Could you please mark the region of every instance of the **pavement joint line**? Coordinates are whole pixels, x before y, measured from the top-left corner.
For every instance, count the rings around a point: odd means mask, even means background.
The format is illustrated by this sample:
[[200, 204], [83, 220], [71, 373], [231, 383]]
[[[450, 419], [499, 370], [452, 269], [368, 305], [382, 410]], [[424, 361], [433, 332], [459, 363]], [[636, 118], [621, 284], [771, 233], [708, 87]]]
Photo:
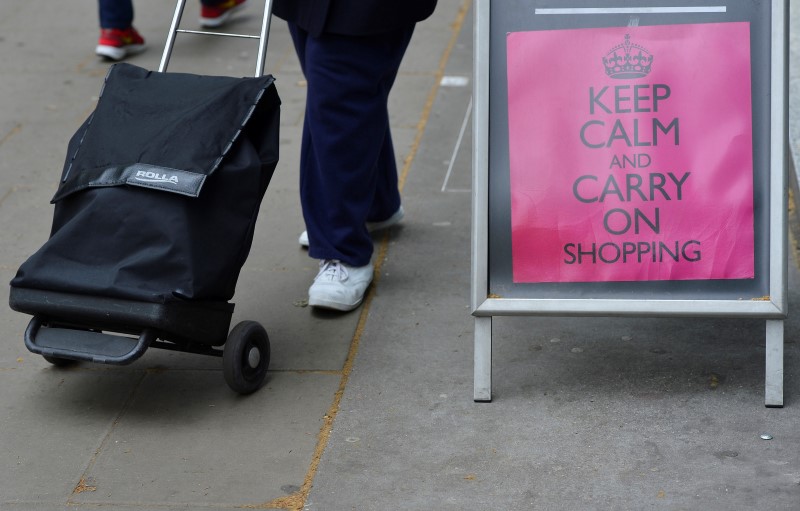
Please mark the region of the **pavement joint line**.
[[[122, 506], [133, 508], [160, 509], [201, 509], [206, 508], [216, 511], [220, 509], [229, 509], [233, 510], [242, 509], [255, 509], [250, 506], [232, 503], [181, 502], [165, 503], [134, 501], [93, 501], [89, 502], [69, 502], [70, 509], [74, 508], [103, 509], [107, 508], [115, 510]], [[14, 504], [19, 506], [34, 504], [40, 505], [53, 503], [60, 506], [60, 503], [35, 501], [30, 502], [26, 501], [16, 501], [3, 503], [10, 505]], [[2, 511], [7, 511], [4, 507]]]
[[[149, 367], [147, 368], [130, 369], [129, 373], [135, 373], [158, 374], [168, 371], [171, 373], [207, 372], [205, 373], [217, 372], [221, 372], [222, 368], [173, 368]], [[296, 374], [301, 375], [306, 374], [339, 376], [343, 374], [343, 370], [339, 369], [294, 369], [288, 368], [286, 369], [270, 369], [268, 373]], [[61, 372], [114, 372], [118, 373], [126, 370], [111, 366], [107, 367], [80, 366], [76, 367], [52, 369]], [[13, 370], [22, 369], [18, 367], [0, 367], [0, 371]]]
[[307, 374], [324, 375], [342, 375], [344, 370], [325, 370], [303, 369], [275, 369], [268, 372], [277, 373]]
[[1, 146], [11, 138], [22, 130], [22, 123], [16, 123], [14, 127], [9, 130], [0, 140], [0, 146]]
[[94, 466], [100, 454], [102, 453], [109, 441], [111, 436], [115, 431], [122, 418], [130, 407], [144, 379], [147, 375], [149, 371], [143, 371], [134, 385], [125, 401], [100, 442], [99, 446], [95, 450], [90, 458], [88, 463], [71, 493], [67, 499], [66, 505], [82, 504], [72, 500], [74, 496], [86, 491], [96, 491], [96, 486], [88, 484], [89, 478], [89, 473]]
[[[335, 419], [351, 373], [365, 327], [371, 305], [380, 281], [382, 265], [386, 259], [391, 231], [389, 229], [382, 237], [375, 260], [374, 279], [364, 299], [359, 318], [343, 368], [340, 383], [328, 412], [323, 417], [323, 424], [317, 437], [318, 439], [307, 474], [299, 491], [286, 497], [282, 497], [258, 506], [247, 507], [253, 509], [289, 509], [293, 511], [302, 511], [311, 489], [320, 462], [328, 443]], [[467, 14], [471, 6], [472, 0], [464, 0], [455, 20], [451, 25], [452, 35], [442, 55], [432, 88], [421, 113], [415, 138], [404, 161], [404, 165], [398, 181], [398, 189], [402, 192], [410, 169], [418, 151], [436, 97], [450, 56], [455, 45]]]
[[[51, 368], [50, 370], [66, 373], [73, 372], [81, 372], [85, 373], [100, 372], [110, 372], [121, 373], [119, 372], [154, 374], [159, 374], [168, 371], [171, 373], [178, 373], [201, 372], [209, 373], [214, 372], [221, 372], [222, 368], [172, 368], [154, 367], [132, 368], [128, 370], [115, 366], [101, 366], [87, 365], [85, 366], [79, 366], [63, 368]], [[339, 376], [343, 374], [343, 370], [339, 369], [298, 369], [287, 368], [285, 369], [270, 369], [268, 373], [296, 374], [301, 375], [306, 374]], [[22, 367], [0, 367], [0, 371], [7, 371], [23, 369]], [[39, 370], [41, 368], [37, 367], [33, 369]]]
[[76, 73], [92, 77], [103, 77], [107, 75], [109, 67], [116, 62], [107, 62], [106, 66], [99, 68], [89, 68], [90, 64], [97, 59], [97, 56], [93, 54], [89, 54], [75, 66]]
[[[4, 193], [2, 197], [0, 197], [0, 205], [1, 207], [3, 203], [10, 195], [18, 190], [18, 186], [12, 186]], [[0, 141], [1, 146], [3, 141]]]

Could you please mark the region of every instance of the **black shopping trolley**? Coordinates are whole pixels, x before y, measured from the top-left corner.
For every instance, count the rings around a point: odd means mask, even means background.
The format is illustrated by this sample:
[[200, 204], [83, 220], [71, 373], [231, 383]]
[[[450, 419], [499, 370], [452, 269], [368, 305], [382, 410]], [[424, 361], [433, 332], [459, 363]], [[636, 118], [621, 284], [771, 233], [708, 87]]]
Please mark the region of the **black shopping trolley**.
[[[239, 273], [249, 253], [259, 207], [278, 161], [280, 101], [271, 76], [263, 74], [272, 0], [266, 0], [260, 36], [191, 31], [179, 29], [185, 0], [178, 1], [158, 73], [123, 63], [110, 66], [96, 109], [71, 138], [54, 204], [53, 226], [48, 241], [20, 267], [11, 284], [9, 304], [13, 309], [33, 316], [24, 335], [26, 348], [58, 366], [84, 361], [119, 365], [132, 363], [151, 347], [222, 357], [224, 378], [232, 389], [246, 395], [263, 385], [270, 359], [270, 346], [266, 330], [256, 321], [241, 321], [229, 332], [234, 306], [231, 302]], [[165, 72], [177, 33], [186, 32], [260, 39], [255, 77], [239, 78]]]

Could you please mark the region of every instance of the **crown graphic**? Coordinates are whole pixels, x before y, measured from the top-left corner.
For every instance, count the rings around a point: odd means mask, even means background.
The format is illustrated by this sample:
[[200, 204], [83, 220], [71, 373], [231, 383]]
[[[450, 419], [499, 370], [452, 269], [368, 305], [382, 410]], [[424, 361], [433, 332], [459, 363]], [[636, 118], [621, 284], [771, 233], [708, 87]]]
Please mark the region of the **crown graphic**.
[[643, 47], [630, 41], [630, 35], [626, 33], [624, 42], [612, 48], [603, 58], [603, 62], [607, 76], [617, 79], [639, 78], [646, 76], [650, 71], [653, 60], [653, 56]]

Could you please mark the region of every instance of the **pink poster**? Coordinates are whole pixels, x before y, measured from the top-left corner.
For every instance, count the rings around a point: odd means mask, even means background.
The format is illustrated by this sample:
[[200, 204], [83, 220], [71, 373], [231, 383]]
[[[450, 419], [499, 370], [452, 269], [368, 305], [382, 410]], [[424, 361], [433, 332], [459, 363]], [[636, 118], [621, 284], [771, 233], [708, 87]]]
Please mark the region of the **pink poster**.
[[513, 281], [518, 283], [737, 279], [754, 278], [753, 173], [749, 23], [700, 24], [519, 32], [507, 35], [510, 179]]

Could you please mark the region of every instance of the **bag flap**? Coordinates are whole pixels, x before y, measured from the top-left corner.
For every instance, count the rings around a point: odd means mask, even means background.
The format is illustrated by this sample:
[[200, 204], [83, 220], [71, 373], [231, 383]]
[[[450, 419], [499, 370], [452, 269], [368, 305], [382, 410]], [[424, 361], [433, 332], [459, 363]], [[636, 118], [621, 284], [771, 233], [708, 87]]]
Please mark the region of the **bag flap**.
[[271, 75], [253, 78], [239, 78], [155, 72], [122, 62], [110, 68], [95, 111], [72, 138], [60, 184], [52, 203], [87, 187], [115, 186], [124, 184], [166, 191], [197, 198], [207, 177], [215, 171], [249, 120], [265, 91], [275, 81]]

